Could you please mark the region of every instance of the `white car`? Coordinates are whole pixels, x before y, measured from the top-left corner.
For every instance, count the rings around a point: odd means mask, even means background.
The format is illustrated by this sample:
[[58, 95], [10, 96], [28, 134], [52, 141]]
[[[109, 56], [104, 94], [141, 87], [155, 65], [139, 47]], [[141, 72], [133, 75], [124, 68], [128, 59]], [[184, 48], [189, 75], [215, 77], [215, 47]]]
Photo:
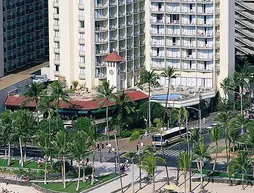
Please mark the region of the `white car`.
[[205, 128], [207, 128], [207, 130], [209, 130], [216, 126], [217, 124], [218, 123], [214, 123], [209, 126]]

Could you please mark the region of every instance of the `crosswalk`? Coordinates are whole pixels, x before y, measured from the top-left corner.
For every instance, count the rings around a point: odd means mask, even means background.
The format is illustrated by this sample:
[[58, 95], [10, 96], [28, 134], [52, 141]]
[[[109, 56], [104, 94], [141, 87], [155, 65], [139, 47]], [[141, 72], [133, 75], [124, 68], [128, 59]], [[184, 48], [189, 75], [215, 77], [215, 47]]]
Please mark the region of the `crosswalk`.
[[[179, 155], [179, 150], [169, 149], [163, 149], [163, 153], [162, 153], [160, 150], [159, 155], [163, 155], [164, 152], [164, 154], [165, 156], [176, 157], [180, 156]], [[182, 152], [181, 150], [180, 152]]]

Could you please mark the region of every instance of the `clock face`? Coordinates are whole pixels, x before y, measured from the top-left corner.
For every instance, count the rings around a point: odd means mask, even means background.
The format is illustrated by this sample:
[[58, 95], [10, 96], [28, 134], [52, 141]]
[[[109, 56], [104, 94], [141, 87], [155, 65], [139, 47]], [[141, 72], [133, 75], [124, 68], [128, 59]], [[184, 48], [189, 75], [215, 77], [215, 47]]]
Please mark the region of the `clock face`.
[[113, 75], [115, 73], [113, 72], [115, 71], [111, 70], [109, 71], [110, 75]]

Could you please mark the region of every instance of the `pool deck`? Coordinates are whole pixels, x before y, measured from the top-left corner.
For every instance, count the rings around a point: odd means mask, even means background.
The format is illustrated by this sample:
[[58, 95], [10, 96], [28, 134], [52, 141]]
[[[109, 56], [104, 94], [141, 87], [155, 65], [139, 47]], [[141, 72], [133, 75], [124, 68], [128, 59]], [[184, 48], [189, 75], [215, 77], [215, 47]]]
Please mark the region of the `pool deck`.
[[[199, 104], [200, 100], [206, 99], [210, 99], [214, 97], [215, 97], [216, 93], [217, 93], [216, 89], [212, 88], [190, 87], [185, 87], [181, 86], [174, 88], [172, 85], [170, 88], [169, 94], [178, 94], [184, 96], [181, 98], [168, 100], [168, 107], [171, 108], [178, 108], [196, 105]], [[155, 95], [163, 95], [167, 94], [167, 87], [162, 87], [158, 88], [154, 88], [152, 91], [152, 96]], [[165, 106], [166, 100], [166, 96], [164, 100], [162, 99], [157, 100], [152, 98], [151, 101], [154, 101], [159, 103]], [[147, 92], [145, 88], [144, 92]]]

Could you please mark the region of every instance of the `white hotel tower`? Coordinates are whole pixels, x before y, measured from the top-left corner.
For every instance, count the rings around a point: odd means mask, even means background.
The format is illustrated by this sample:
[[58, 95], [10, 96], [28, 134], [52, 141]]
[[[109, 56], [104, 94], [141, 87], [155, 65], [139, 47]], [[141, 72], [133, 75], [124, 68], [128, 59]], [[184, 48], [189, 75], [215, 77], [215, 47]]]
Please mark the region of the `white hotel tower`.
[[[49, 0], [50, 60], [50, 79], [56, 79], [60, 76], [64, 77], [69, 86], [73, 80], [77, 80], [81, 83], [85, 83], [88, 89], [100, 85], [102, 81], [107, 79], [107, 68], [103, 58], [113, 52], [115, 52], [124, 58], [117, 73], [121, 75], [121, 88], [126, 88], [134, 86], [140, 73], [145, 67], [147, 70], [154, 69], [159, 73], [167, 66], [174, 66], [180, 76], [172, 80], [172, 85], [176, 85], [219, 89], [221, 80], [226, 77], [231, 76], [234, 70], [235, 53], [234, 48], [235, 35], [234, 20], [235, 4], [233, 0]], [[166, 85], [166, 79], [161, 77], [160, 81], [162, 85]]]

